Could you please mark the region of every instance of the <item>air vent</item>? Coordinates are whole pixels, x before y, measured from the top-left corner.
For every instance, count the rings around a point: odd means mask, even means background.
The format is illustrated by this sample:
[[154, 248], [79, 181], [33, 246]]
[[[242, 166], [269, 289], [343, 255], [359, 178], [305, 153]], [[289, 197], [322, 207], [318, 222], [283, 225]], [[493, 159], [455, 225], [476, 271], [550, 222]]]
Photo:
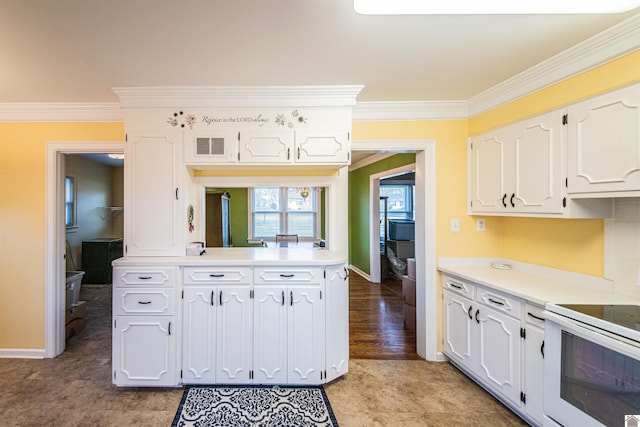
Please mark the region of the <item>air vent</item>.
[[210, 138], [204, 137], [197, 137], [196, 140], [196, 155], [225, 155], [225, 149], [224, 138], [214, 137]]

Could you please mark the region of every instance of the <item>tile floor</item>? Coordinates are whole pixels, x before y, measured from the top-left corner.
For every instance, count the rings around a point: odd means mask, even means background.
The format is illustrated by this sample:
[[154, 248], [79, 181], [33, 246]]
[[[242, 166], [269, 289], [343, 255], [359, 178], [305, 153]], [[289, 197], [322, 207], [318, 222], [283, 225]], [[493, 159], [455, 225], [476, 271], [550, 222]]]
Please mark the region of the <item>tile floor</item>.
[[[67, 350], [57, 358], [40, 360], [14, 359], [0, 359], [0, 426], [170, 426], [182, 396], [182, 389], [122, 389], [111, 385], [111, 286], [84, 285], [80, 299], [88, 301], [88, 327], [67, 342]], [[428, 362], [421, 360], [373, 360], [351, 359], [349, 375], [324, 386], [340, 426], [438, 426], [461, 425], [488, 426], [521, 426], [526, 424], [449, 364]]]

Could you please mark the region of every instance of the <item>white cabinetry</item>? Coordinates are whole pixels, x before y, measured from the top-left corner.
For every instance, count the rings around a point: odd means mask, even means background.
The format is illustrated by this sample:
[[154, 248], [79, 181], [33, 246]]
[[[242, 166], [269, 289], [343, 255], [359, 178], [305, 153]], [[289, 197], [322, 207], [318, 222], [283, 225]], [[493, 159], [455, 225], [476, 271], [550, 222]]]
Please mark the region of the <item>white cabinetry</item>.
[[239, 163], [247, 164], [349, 164], [351, 147], [349, 131], [329, 130], [296, 131], [288, 130], [274, 130], [242, 131], [239, 135]]
[[[568, 192], [575, 196], [591, 197], [638, 196], [640, 191], [640, 85], [636, 84], [573, 105], [568, 108]], [[631, 191], [637, 194], [623, 194]]]
[[251, 375], [251, 338], [252, 326], [251, 317], [252, 313], [250, 280], [251, 269], [246, 267], [205, 268], [193, 267], [184, 267], [183, 326], [183, 383], [248, 383]]
[[542, 424], [544, 415], [543, 406], [543, 377], [544, 355], [544, 334], [545, 322], [543, 316], [543, 308], [539, 306], [530, 304], [526, 304], [524, 312], [525, 323], [525, 337], [523, 355], [523, 370], [524, 374], [523, 381], [523, 393], [522, 398], [524, 405], [524, 409], [529, 416], [538, 423]]
[[113, 383], [120, 386], [178, 386], [177, 352], [179, 336], [179, 329], [176, 322], [175, 285], [176, 267], [143, 267], [121, 268], [116, 267], [114, 271], [113, 326]]
[[473, 317], [475, 286], [452, 278], [443, 276], [443, 323], [444, 353], [451, 358], [472, 371], [476, 370], [477, 361], [476, 350], [477, 347], [476, 336], [472, 329], [473, 325]]
[[177, 130], [165, 130], [161, 131], [128, 131], [125, 149], [126, 154], [125, 169], [125, 256], [166, 256], [183, 255], [184, 249], [180, 232], [183, 216], [181, 203], [182, 153], [182, 132]]
[[326, 273], [326, 372], [325, 381], [330, 381], [343, 375], [348, 372], [349, 347], [349, 274], [346, 266], [342, 265], [330, 266], [325, 269]]
[[323, 298], [324, 282], [324, 270], [320, 268], [286, 268], [256, 268], [254, 278], [255, 287], [254, 308], [254, 382], [258, 383], [321, 384], [324, 378], [325, 348], [324, 302]]
[[228, 164], [238, 163], [238, 132], [227, 130], [208, 130], [197, 132], [191, 130], [184, 130], [184, 161], [186, 165]]
[[554, 111], [537, 117], [513, 124], [473, 138], [471, 142], [471, 213], [514, 214], [520, 213], [548, 213], [555, 214], [563, 212], [564, 191], [563, 158], [564, 137], [561, 112]]

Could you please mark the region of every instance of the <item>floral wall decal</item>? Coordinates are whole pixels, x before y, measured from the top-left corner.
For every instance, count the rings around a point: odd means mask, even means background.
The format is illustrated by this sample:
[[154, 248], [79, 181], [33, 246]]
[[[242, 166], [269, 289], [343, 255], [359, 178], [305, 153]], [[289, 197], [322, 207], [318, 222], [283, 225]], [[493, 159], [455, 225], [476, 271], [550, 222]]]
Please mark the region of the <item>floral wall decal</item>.
[[175, 113], [167, 119], [167, 123], [168, 123], [172, 126], [179, 126], [184, 129], [185, 125], [192, 129], [197, 120], [195, 114], [186, 114], [182, 111], [180, 111]]
[[283, 126], [287, 125], [286, 126], [290, 128], [294, 127], [296, 122], [302, 124], [307, 124], [307, 118], [299, 113], [297, 109], [291, 112], [292, 119], [289, 122], [284, 114], [278, 114], [275, 119], [276, 124]]

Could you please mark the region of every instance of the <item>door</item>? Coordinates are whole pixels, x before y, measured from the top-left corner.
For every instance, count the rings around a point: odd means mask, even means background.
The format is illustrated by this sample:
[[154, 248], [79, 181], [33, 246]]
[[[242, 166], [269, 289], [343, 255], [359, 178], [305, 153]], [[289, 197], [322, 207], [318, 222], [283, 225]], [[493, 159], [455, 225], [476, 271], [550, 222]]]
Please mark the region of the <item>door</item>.
[[286, 366], [287, 350], [287, 308], [285, 304], [285, 286], [276, 286], [274, 287], [254, 287], [254, 313], [253, 322], [254, 328], [253, 349], [254, 371], [254, 382], [260, 384], [283, 384], [287, 382], [287, 370]]
[[252, 315], [251, 292], [248, 286], [242, 287], [219, 287], [217, 314], [216, 343], [216, 383], [247, 383], [250, 379], [250, 371], [252, 367]]
[[214, 287], [184, 287], [183, 310], [183, 383], [216, 383], [215, 372], [216, 328], [216, 301], [219, 295]]
[[322, 296], [322, 291], [319, 286], [290, 286], [288, 290], [289, 306], [287, 310], [288, 347], [287, 364], [288, 369], [287, 384], [321, 384], [323, 377], [325, 354], [325, 325], [324, 300]]
[[474, 333], [478, 331], [472, 331], [473, 308], [472, 301], [454, 293], [444, 290], [443, 293], [443, 309], [444, 319], [443, 323], [444, 349], [445, 354], [471, 370], [474, 370], [476, 361]]
[[471, 149], [471, 167], [472, 179], [471, 198], [473, 212], [501, 212], [507, 207], [507, 181], [510, 177], [505, 177], [504, 165], [506, 160], [508, 142], [505, 135], [495, 133], [473, 138]]
[[345, 266], [331, 266], [326, 268], [326, 329], [326, 381], [330, 381], [348, 372], [349, 350], [349, 284], [348, 271]]
[[543, 409], [544, 347], [544, 330], [527, 323], [524, 350], [524, 359], [525, 367], [524, 371], [525, 407], [526, 413], [538, 422], [542, 423], [544, 413]]
[[240, 139], [239, 158], [241, 163], [248, 163], [267, 164], [272, 163], [279, 164], [293, 162], [294, 154], [293, 149], [294, 141], [293, 131], [272, 131], [263, 130], [259, 131], [244, 131], [240, 133]]
[[348, 164], [350, 160], [350, 150], [349, 131], [315, 130], [313, 131], [296, 131], [295, 136], [295, 161], [301, 163], [314, 163], [325, 164], [329, 163]]

